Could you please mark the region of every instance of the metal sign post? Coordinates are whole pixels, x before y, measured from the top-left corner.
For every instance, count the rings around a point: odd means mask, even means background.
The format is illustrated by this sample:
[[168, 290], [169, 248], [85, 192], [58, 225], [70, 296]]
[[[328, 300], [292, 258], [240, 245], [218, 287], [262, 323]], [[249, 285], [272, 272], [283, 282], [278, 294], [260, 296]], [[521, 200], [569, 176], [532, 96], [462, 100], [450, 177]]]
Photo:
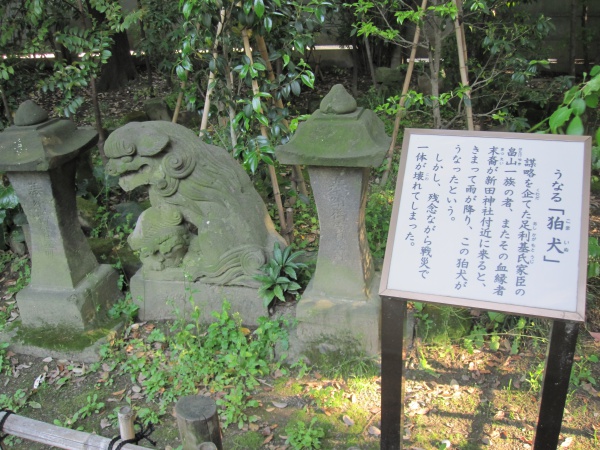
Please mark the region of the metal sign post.
[[383, 296], [382, 301], [382, 319], [381, 323], [382, 331], [382, 347], [381, 352], [382, 356], [381, 401], [381, 434], [380, 449], [385, 450], [393, 450], [401, 448], [403, 421], [404, 416], [403, 411], [403, 356], [404, 326], [406, 322], [406, 301], [399, 301], [390, 297]]
[[402, 347], [406, 300], [412, 300], [554, 319], [534, 447], [538, 450], [557, 447], [577, 337], [578, 323], [584, 321], [585, 314], [591, 149], [591, 137], [406, 129], [380, 288], [382, 299], [382, 449], [401, 449], [402, 403]]
[[574, 322], [566, 322], [554, 320], [553, 324], [547, 357], [538, 416], [538, 422], [534, 439], [534, 450], [557, 449], [568, 389], [578, 333], [579, 324]]

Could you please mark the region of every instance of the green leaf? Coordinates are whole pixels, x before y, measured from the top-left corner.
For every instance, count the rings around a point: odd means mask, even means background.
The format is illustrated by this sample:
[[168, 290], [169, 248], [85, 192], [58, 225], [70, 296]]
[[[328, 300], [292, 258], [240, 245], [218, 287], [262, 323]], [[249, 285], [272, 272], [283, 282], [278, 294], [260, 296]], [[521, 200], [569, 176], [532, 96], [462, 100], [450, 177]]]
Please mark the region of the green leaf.
[[254, 10], [257, 16], [261, 19], [264, 14], [265, 10], [265, 8], [263, 0], [254, 0]]
[[587, 96], [586, 95], [585, 101], [586, 105], [591, 108], [595, 108], [598, 106], [599, 102], [599, 98], [597, 94], [591, 94]]
[[301, 89], [300, 85], [297, 80], [295, 80], [290, 83], [290, 84], [292, 92], [297, 96], [300, 95], [301, 91]]
[[268, 118], [265, 116], [261, 114], [258, 114], [256, 117], [258, 121], [259, 121], [261, 125], [268, 127], [269, 123], [268, 122]]
[[253, 106], [253, 105], [249, 103], [243, 106], [243, 113], [246, 117], [250, 118], [252, 116]]
[[186, 20], [189, 19], [192, 10], [193, 4], [190, 2], [185, 2], [182, 9], [182, 13], [184, 17]]
[[563, 103], [566, 104], [570, 103], [573, 99], [576, 93], [579, 91], [578, 86], [573, 86], [565, 93]]
[[564, 125], [571, 115], [571, 109], [565, 106], [559, 108], [550, 116], [549, 121], [550, 128], [553, 133], [556, 133], [558, 128]]
[[582, 92], [585, 96], [586, 96], [594, 92], [596, 92], [600, 90], [600, 75], [598, 75], [593, 78], [583, 87]]
[[596, 262], [589, 262], [588, 267], [587, 273], [587, 277], [588, 279], [593, 278], [600, 276], [600, 263]]
[[274, 295], [280, 300], [284, 302], [285, 302], [285, 299], [283, 291], [280, 285], [276, 285], [274, 288]]
[[263, 21], [263, 25], [266, 31], [269, 32], [271, 31], [273, 23], [271, 18], [267, 16], [268, 17], [264, 17]]
[[176, 73], [178, 77], [181, 81], [186, 81], [187, 79], [187, 74], [184, 68], [180, 65], [179, 64], [176, 68]]
[[571, 108], [576, 116], [580, 116], [581, 115], [585, 112], [586, 106], [586, 101], [581, 98], [575, 98], [571, 104]]
[[283, 269], [286, 274], [292, 279], [297, 279], [297, 274], [295, 270], [291, 267], [289, 266], [285, 266]]
[[312, 89], [314, 86], [314, 74], [313, 76], [311, 72], [312, 77], [308, 74], [307, 73], [303, 73], [301, 76], [302, 82], [307, 86]]
[[590, 74], [591, 77], [594, 77], [600, 73], [600, 65], [596, 65], [591, 69]]
[[261, 104], [260, 97], [257, 96], [252, 99], [252, 107], [255, 112], [260, 113], [262, 109], [261, 106]]
[[502, 313], [496, 312], [490, 312], [492, 311], [488, 312], [488, 316], [493, 322], [500, 323], [504, 322], [506, 315]]
[[282, 261], [282, 255], [283, 257], [282, 251], [278, 243], [276, 243], [274, 247], [273, 255], [273, 259], [279, 263], [283, 262]]
[[4, 210], [16, 208], [19, 204], [19, 201], [16, 195], [12, 186], [7, 186], [9, 187], [4, 187], [0, 188], [0, 209]]
[[274, 165], [274, 162], [272, 158], [267, 155], [263, 153], [261, 153], [260, 158], [262, 161], [269, 165]]
[[580, 116], [575, 116], [571, 121], [566, 131], [566, 134], [571, 135], [578, 135], [580, 136], [584, 134], [584, 127]]

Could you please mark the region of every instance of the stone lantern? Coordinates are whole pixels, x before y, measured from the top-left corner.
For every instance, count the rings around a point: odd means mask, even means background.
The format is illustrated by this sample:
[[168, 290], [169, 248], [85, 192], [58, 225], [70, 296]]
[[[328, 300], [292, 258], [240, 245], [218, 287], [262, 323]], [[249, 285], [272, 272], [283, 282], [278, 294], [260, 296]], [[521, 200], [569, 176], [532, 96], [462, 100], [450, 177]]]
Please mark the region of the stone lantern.
[[15, 124], [0, 134], [0, 171], [6, 172], [27, 217], [30, 229], [32, 270], [30, 284], [17, 294], [16, 298], [23, 326], [31, 327], [49, 326], [83, 330], [93, 328], [104, 318], [107, 307], [122, 295], [117, 287], [118, 275], [109, 265], [98, 265], [78, 222], [75, 194], [75, 167], [77, 157], [97, 143], [97, 133], [90, 129], [78, 129], [72, 121], [64, 119], [49, 119], [48, 114], [32, 101], [25, 101], [15, 114]]
[[380, 300], [377, 294], [377, 285], [372, 257], [369, 249], [365, 227], [366, 195], [371, 167], [378, 167], [382, 163], [390, 144], [390, 138], [386, 135], [383, 123], [372, 111], [358, 107], [354, 98], [340, 85], [335, 85], [323, 99], [318, 110], [297, 131], [288, 144], [278, 147], [275, 154], [281, 164], [307, 165], [320, 223], [320, 241], [315, 273], [298, 305], [296, 313], [299, 322], [298, 335], [305, 340], [316, 338], [320, 330], [325, 329], [331, 332], [322, 333], [338, 335], [345, 332], [361, 340], [368, 351], [375, 353], [379, 346], [379, 326]]

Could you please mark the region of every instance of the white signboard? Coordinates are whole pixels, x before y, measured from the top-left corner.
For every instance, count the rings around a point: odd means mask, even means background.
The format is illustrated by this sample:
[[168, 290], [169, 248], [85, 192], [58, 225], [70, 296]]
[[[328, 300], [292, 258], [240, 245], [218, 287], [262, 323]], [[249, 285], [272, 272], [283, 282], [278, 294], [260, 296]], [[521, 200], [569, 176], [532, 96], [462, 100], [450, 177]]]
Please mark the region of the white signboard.
[[591, 137], [406, 129], [380, 291], [381, 295], [513, 313], [578, 321], [584, 321], [587, 254]]

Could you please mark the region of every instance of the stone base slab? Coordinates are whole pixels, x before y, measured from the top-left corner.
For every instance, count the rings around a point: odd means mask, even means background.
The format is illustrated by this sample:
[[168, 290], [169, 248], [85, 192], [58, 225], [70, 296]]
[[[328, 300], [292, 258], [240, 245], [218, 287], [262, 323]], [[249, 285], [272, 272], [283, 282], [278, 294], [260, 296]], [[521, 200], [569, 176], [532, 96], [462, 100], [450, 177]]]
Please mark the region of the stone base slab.
[[298, 322], [297, 335], [303, 347], [314, 345], [324, 340], [330, 341], [334, 340], [346, 341], [351, 337], [367, 354], [375, 356], [379, 354], [381, 347], [380, 331], [381, 327], [381, 299], [377, 293], [379, 288], [380, 274], [376, 272], [371, 284], [371, 294], [368, 300], [357, 300], [332, 298], [314, 293], [309, 285], [306, 290], [306, 294], [299, 300], [296, 311], [296, 318]]
[[19, 324], [15, 324], [10, 326], [8, 331], [0, 332], [0, 343], [5, 342], [9, 343], [9, 349], [15, 353], [42, 358], [51, 357], [57, 360], [64, 360], [91, 363], [101, 361], [100, 352], [101, 347], [115, 338], [121, 331], [123, 327], [123, 323], [118, 323], [109, 327], [87, 330], [86, 333], [95, 337], [95, 340], [82, 348], [72, 348], [80, 342], [80, 339], [75, 338], [76, 342], [65, 341], [57, 346], [54, 342], [48, 342], [48, 346], [44, 344], [25, 343], [23, 334], [27, 335], [32, 330], [24, 328]]
[[42, 287], [27, 286], [17, 294], [16, 299], [20, 314], [21, 321], [24, 326], [36, 328], [43, 327], [63, 327], [71, 329], [87, 330], [92, 328], [106, 319], [106, 311], [123, 295], [118, 288], [118, 273], [109, 265], [104, 264], [99, 266], [89, 274], [73, 289], [50, 289]]
[[199, 281], [193, 282], [174, 280], [158, 280], [147, 277], [141, 268], [132, 278], [130, 284], [132, 298], [140, 308], [138, 315], [141, 320], [159, 320], [172, 319], [184, 317], [189, 318], [195, 306], [199, 307], [201, 311], [200, 320], [204, 323], [209, 323], [215, 320], [212, 315], [213, 311], [221, 312], [223, 301], [227, 300], [231, 306], [230, 313], [239, 313], [245, 326], [257, 326], [259, 317], [268, 316], [268, 311], [263, 305], [263, 301], [258, 295], [258, 289], [241, 286], [224, 286], [208, 284]]

